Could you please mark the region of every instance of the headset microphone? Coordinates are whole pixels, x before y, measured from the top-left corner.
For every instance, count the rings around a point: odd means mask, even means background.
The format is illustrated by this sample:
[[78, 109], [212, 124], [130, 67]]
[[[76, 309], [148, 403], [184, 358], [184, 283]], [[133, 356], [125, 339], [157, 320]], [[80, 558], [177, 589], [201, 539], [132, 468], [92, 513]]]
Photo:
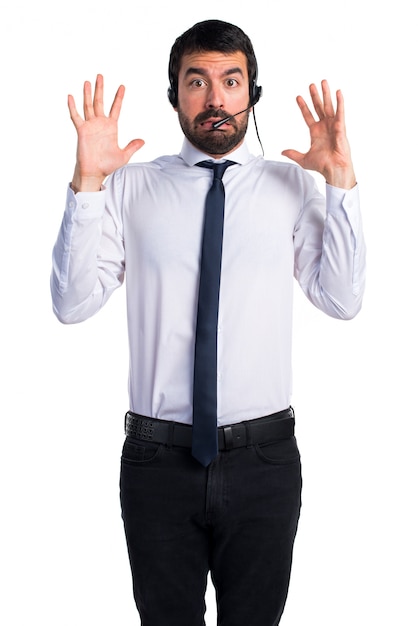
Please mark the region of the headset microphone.
[[217, 129], [232, 118], [245, 112], [249, 110], [253, 106], [252, 104], [243, 110], [233, 115], [229, 115], [228, 117], [224, 118], [219, 121], [212, 124], [212, 129]]

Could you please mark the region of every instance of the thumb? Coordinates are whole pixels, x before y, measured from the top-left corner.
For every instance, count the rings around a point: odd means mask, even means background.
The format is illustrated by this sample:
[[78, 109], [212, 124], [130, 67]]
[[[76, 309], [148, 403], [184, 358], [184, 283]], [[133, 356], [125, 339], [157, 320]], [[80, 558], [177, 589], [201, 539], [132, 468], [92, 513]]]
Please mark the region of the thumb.
[[144, 140], [140, 139], [137, 139], [130, 141], [127, 145], [123, 150], [123, 151], [126, 156], [128, 161], [131, 157], [132, 157], [134, 153], [140, 149], [145, 144]]
[[300, 165], [305, 155], [304, 154], [297, 151], [295, 150], [289, 149], [281, 152], [282, 155], [294, 161]]

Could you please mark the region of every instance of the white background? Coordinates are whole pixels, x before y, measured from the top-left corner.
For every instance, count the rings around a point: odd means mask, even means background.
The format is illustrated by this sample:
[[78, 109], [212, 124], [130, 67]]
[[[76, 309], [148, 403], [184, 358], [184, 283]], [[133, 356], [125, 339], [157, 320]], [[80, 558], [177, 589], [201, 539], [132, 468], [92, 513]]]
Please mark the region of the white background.
[[[120, 82], [127, 89], [120, 127], [120, 143], [141, 136], [147, 144], [132, 160], [148, 160], [165, 153], [177, 153], [182, 139], [177, 120], [166, 98], [168, 53], [175, 38], [198, 20], [217, 17], [240, 25], [252, 39], [259, 64], [259, 81], [265, 92], [255, 110], [266, 158], [279, 159], [283, 148], [306, 149], [309, 136], [294, 99], [300, 93], [308, 98], [308, 85], [327, 77], [333, 91], [342, 88], [346, 102], [348, 132], [360, 186], [368, 252], [368, 284], [363, 310], [353, 322], [335, 321], [316, 311], [295, 289], [294, 368], [294, 402], [304, 473], [303, 510], [296, 544], [293, 574], [283, 626], [360, 626], [417, 626], [416, 454], [417, 390], [416, 274], [417, 226], [416, 20], [412, 3], [362, 0], [224, 2], [215, 9], [200, 2], [75, 0], [71, 3], [19, 0], [1, 8], [1, 288], [1, 304], [0, 561], [1, 585], [0, 622], [6, 626], [138, 625], [118, 501], [119, 458], [123, 437], [123, 415], [127, 405], [127, 346], [123, 287], [95, 318], [76, 326], [63, 327], [52, 315], [49, 288], [51, 253], [64, 208], [66, 186], [72, 175], [76, 138], [66, 105], [67, 92], [73, 94], [81, 110], [83, 81], [103, 72], [108, 107]], [[208, 625], [216, 624], [212, 589], [208, 593]], [[253, 152], [260, 152], [250, 121], [249, 143]]]

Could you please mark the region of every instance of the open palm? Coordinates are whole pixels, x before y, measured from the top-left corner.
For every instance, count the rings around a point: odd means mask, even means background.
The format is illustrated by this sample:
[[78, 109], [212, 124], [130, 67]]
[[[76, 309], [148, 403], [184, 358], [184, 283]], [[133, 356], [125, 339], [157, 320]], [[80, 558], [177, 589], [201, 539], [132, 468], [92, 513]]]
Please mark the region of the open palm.
[[93, 188], [99, 188], [104, 179], [115, 170], [125, 165], [136, 151], [141, 148], [144, 142], [141, 138], [130, 141], [125, 148], [121, 149], [118, 144], [118, 121], [125, 91], [124, 87], [120, 86], [117, 91], [108, 116], [104, 115], [103, 96], [103, 76], [97, 75], [94, 95], [92, 99], [91, 85], [87, 80], [84, 84], [84, 118], [79, 114], [76, 108], [73, 96], [68, 96], [68, 105], [71, 118], [77, 131], [78, 138], [77, 153], [77, 161], [74, 179], [75, 186], [80, 190], [80, 186], [86, 190]]
[[310, 92], [314, 109], [318, 117], [317, 120], [301, 96], [297, 96], [297, 102], [310, 132], [311, 148], [304, 154], [295, 150], [284, 150], [282, 154], [295, 161], [303, 168], [320, 172], [330, 184], [337, 184], [337, 186], [347, 186], [347, 181], [353, 186], [355, 181], [350, 148], [346, 135], [344, 107], [344, 101], [341, 91], [336, 92], [337, 105], [335, 111], [332, 101], [328, 84], [325, 80], [321, 82], [323, 97], [322, 101], [315, 85], [310, 85]]

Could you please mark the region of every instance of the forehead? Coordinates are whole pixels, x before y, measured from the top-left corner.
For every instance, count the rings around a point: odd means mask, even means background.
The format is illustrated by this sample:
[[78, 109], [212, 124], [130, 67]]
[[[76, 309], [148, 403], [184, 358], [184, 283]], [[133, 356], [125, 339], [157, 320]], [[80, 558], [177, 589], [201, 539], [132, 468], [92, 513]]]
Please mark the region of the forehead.
[[199, 73], [210, 75], [222, 75], [228, 73], [232, 70], [236, 69], [237, 73], [241, 73], [246, 79], [248, 76], [247, 59], [244, 53], [240, 51], [226, 54], [221, 52], [213, 51], [206, 51], [202, 52], [194, 52], [183, 55], [180, 65], [179, 75], [179, 79], [184, 77], [192, 71]]

